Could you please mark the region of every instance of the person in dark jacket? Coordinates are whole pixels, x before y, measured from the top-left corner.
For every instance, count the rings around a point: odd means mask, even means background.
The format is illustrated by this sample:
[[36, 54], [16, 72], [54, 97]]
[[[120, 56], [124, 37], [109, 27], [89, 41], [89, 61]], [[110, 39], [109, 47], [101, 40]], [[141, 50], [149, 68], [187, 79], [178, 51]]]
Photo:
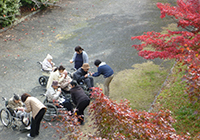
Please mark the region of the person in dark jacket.
[[109, 96], [109, 85], [112, 80], [114, 76], [114, 72], [111, 67], [104, 62], [102, 62], [98, 59], [96, 60], [95, 60], [94, 64], [98, 69], [98, 71], [94, 73], [92, 73], [90, 74], [94, 77], [97, 77], [101, 75], [103, 75], [105, 79], [104, 84], [104, 94], [108, 96]]
[[80, 124], [81, 125], [85, 124], [84, 123], [84, 112], [85, 108], [89, 105], [90, 101], [89, 97], [86, 95], [84, 91], [81, 87], [82, 86], [77, 85], [77, 82], [73, 80], [73, 82], [72, 80], [70, 84], [71, 88], [70, 91], [72, 100], [75, 105], [76, 105], [76, 110], [77, 108], [76, 112], [78, 116], [78, 121]]
[[84, 63], [81, 68], [78, 69], [73, 75], [73, 79], [76, 80], [80, 85], [80, 82], [83, 82], [87, 85], [88, 89], [88, 90], [92, 87], [94, 86], [93, 77], [89, 76], [89, 72], [88, 71], [90, 67], [88, 63]]

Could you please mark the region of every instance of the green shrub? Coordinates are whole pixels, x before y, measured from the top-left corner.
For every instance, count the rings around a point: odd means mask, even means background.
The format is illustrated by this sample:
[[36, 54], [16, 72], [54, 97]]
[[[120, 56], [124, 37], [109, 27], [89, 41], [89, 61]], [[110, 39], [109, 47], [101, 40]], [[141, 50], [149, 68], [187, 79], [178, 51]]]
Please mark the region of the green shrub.
[[35, 3], [31, 0], [21, 0], [21, 2], [22, 6], [31, 7], [33, 7]]
[[0, 3], [0, 25], [3, 27], [7, 26], [14, 22], [16, 19], [16, 15], [20, 15], [19, 9], [21, 5], [20, 0], [1, 0]]

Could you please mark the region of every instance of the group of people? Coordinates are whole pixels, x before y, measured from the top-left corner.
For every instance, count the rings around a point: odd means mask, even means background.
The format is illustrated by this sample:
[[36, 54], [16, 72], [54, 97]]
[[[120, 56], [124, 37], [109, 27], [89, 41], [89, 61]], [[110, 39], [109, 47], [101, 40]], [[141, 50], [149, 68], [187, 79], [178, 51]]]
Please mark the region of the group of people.
[[[114, 72], [112, 68], [104, 62], [100, 61], [102, 60], [96, 59], [94, 62], [94, 64], [97, 68], [97, 72], [94, 73], [90, 72], [89, 71], [90, 68], [88, 60], [88, 56], [87, 54], [82, 47], [78, 46], [76, 47], [75, 48], [75, 53], [74, 53], [72, 58], [70, 61], [70, 63], [74, 63], [74, 67], [76, 70], [76, 71], [73, 75], [73, 79], [76, 80], [79, 85], [82, 81], [83, 82], [87, 85], [89, 91], [91, 91], [91, 87], [94, 87], [94, 82], [93, 77], [97, 77], [101, 75], [103, 75], [105, 79], [104, 84], [104, 94], [108, 96], [109, 96], [109, 85], [112, 80], [114, 76]], [[52, 71], [49, 78], [46, 88], [48, 91], [48, 89], [51, 85], [53, 81], [58, 81], [62, 89], [69, 91], [70, 89], [69, 84], [72, 80], [68, 75], [67, 77], [67, 73], [64, 67], [61, 65], [57, 68], [54, 67], [54, 63], [52, 61], [53, 57], [48, 54], [46, 58], [44, 59], [43, 63], [44, 67], [43, 65], [44, 70], [48, 70]]]
[[[74, 112], [68, 101], [67, 102], [64, 98], [60, 98], [61, 92], [63, 91], [70, 94], [73, 102], [76, 106], [76, 113], [78, 117], [78, 121], [81, 125], [84, 124], [84, 111], [90, 103], [90, 99], [85, 93], [81, 86], [79, 85], [82, 81], [87, 85], [88, 89], [86, 90], [91, 91], [91, 89], [94, 85], [93, 77], [97, 77], [103, 75], [105, 79], [104, 86], [104, 94], [109, 96], [109, 85], [114, 76], [114, 72], [110, 66], [98, 59], [94, 60], [94, 64], [97, 68], [97, 72], [93, 73], [88, 71], [90, 68], [88, 60], [88, 56], [84, 49], [79, 46], [75, 47], [75, 53], [69, 63], [74, 63], [74, 67], [76, 71], [73, 75], [73, 80], [68, 74], [68, 73], [62, 65], [55, 67], [55, 63], [52, 62], [53, 57], [49, 53], [46, 57], [42, 63], [43, 70], [51, 73], [50, 74], [47, 84], [46, 89], [47, 89], [46, 94], [47, 100], [50, 102], [57, 101], [63, 105], [69, 111]], [[26, 136], [31, 137], [39, 136], [40, 123], [47, 109], [45, 105], [40, 101], [36, 98], [25, 92], [21, 97], [21, 101], [19, 96], [15, 94], [8, 102], [7, 108], [9, 109], [11, 113], [16, 112], [16, 115], [19, 116], [25, 112], [27, 113], [32, 112], [31, 125], [26, 129], [30, 129], [30, 133]], [[23, 102], [26, 105], [23, 108]]]
[[75, 47], [75, 52], [72, 58], [72, 60], [70, 60], [70, 63], [73, 63], [74, 61], [74, 68], [78, 69], [77, 70], [74, 74], [74, 76], [78, 83], [82, 81], [84, 81], [88, 87], [89, 89], [94, 86], [93, 78], [91, 77], [97, 77], [101, 75], [103, 75], [105, 79], [104, 84], [104, 94], [108, 96], [109, 96], [109, 85], [112, 80], [114, 76], [114, 72], [111, 67], [104, 62], [100, 61], [102, 60], [96, 59], [94, 62], [94, 64], [97, 68], [97, 72], [93, 73], [89, 72], [90, 66], [89, 67], [88, 57], [87, 53], [84, 50], [84, 49], [79, 46]]
[[[7, 107], [13, 116], [18, 117], [22, 119], [21, 117], [24, 117], [28, 113], [32, 112], [31, 122], [30, 126], [26, 127], [24, 127], [28, 130], [30, 130], [30, 133], [26, 135], [29, 137], [34, 137], [38, 135], [39, 135], [40, 123], [46, 111], [46, 106], [40, 101], [36, 98], [35, 97], [31, 97], [31, 95], [27, 93], [23, 93], [25, 94], [21, 95], [21, 100], [19, 96], [19, 95], [14, 94], [14, 96], [13, 97], [9, 99]], [[25, 106], [24, 108], [23, 104], [24, 102]]]

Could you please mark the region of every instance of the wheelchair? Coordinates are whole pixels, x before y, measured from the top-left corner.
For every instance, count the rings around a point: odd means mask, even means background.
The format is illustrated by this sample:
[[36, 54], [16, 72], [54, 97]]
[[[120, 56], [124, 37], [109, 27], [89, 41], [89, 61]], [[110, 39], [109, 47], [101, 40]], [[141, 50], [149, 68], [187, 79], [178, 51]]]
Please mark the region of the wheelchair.
[[42, 66], [42, 62], [37, 62], [40, 66], [41, 67], [42, 75], [43, 76], [40, 76], [38, 80], [40, 85], [46, 87], [48, 80], [48, 79], [50, 75], [50, 71], [44, 70]]
[[[43, 117], [44, 120], [47, 121], [55, 121], [56, 119], [59, 115], [60, 113], [60, 115], [64, 112], [68, 111], [69, 110], [65, 107], [62, 107], [64, 106], [59, 104], [61, 103], [50, 102], [47, 100], [47, 96], [46, 98], [43, 102], [44, 104], [47, 108], [45, 115]], [[62, 99], [68, 102], [71, 107], [71, 110], [75, 107], [71, 99], [71, 95], [69, 94], [65, 94], [63, 91], [60, 96], [60, 99]], [[44, 93], [43, 96], [45, 96]]]
[[[72, 79], [77, 82], [77, 84], [81, 86], [81, 87], [84, 91], [87, 96], [90, 97], [91, 95], [88, 89], [88, 87], [84, 82], [83, 80], [78, 82], [77, 79], [78, 78], [74, 75], [73, 74]], [[74, 70], [75, 71], [75, 69], [71, 69]], [[76, 72], [74, 72], [74, 73], [75, 73]]]
[[2, 97], [3, 101], [5, 101], [5, 107], [0, 110], [0, 118], [3, 125], [8, 128], [9, 127], [13, 128], [14, 129], [21, 130], [19, 131], [23, 130], [22, 126], [24, 126], [24, 128], [30, 125], [31, 121], [30, 120], [30, 115], [29, 113], [25, 113], [27, 114], [22, 116], [23, 117], [17, 117], [17, 114], [14, 110], [12, 113], [10, 108], [7, 108], [8, 102], [6, 98]]

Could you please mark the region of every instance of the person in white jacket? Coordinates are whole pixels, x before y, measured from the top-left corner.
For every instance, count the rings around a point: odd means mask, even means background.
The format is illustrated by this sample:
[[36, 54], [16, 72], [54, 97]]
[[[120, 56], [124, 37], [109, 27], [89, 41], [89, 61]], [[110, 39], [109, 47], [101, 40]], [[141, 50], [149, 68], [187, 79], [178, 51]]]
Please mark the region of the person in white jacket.
[[55, 63], [52, 62], [53, 58], [50, 54], [47, 54], [46, 58], [43, 60], [42, 65], [43, 70], [46, 71], [50, 72], [53, 71]]
[[53, 81], [51, 86], [47, 89], [46, 94], [47, 99], [49, 102], [53, 102], [53, 100], [58, 100], [61, 93], [61, 88], [59, 88], [60, 84], [59, 86], [58, 81], [54, 80], [56, 81]]
[[51, 86], [53, 81], [58, 81], [60, 83], [64, 78], [64, 74], [63, 73], [65, 69], [61, 64], [58, 68], [54, 68], [56, 69], [52, 72], [50, 74], [47, 84], [46, 89], [47, 89]]

